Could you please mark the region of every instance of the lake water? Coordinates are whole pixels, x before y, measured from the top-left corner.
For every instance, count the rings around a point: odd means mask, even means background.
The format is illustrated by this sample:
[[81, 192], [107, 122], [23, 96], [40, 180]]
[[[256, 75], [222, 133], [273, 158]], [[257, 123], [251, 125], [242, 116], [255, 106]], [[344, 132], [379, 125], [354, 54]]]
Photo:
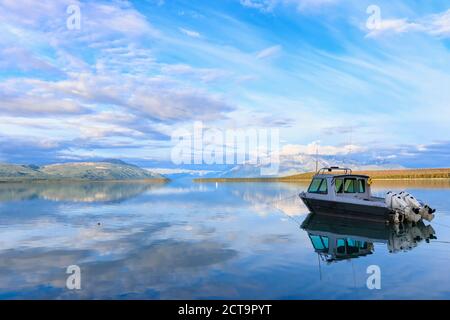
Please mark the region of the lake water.
[[[301, 226], [309, 212], [296, 195], [308, 186], [301, 184], [256, 183], [202, 184], [183, 182], [150, 185], [137, 183], [0, 184], [0, 299], [258, 299], [449, 299], [450, 293], [450, 181], [409, 183], [397, 182], [375, 183], [374, 192], [381, 195], [388, 190], [407, 190], [438, 209], [435, 221], [412, 228], [397, 230], [380, 225], [348, 225], [342, 222], [331, 224], [329, 220], [311, 217]], [[317, 238], [326, 234], [330, 243], [334, 238], [347, 240], [347, 248], [341, 248], [334, 254], [318, 253]], [[75, 264], [81, 269], [81, 290], [66, 289], [66, 268]], [[381, 290], [369, 290], [366, 284], [368, 278], [367, 267], [377, 265], [381, 272]], [[361, 249], [357, 253], [353, 247], [355, 243]]]

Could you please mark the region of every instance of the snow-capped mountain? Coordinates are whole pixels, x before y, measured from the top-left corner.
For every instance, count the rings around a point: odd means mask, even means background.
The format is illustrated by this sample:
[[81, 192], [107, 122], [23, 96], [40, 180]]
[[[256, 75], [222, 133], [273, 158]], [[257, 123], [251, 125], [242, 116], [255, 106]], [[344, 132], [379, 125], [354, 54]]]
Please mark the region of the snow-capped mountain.
[[189, 180], [197, 178], [204, 178], [217, 176], [221, 171], [205, 170], [200, 170], [173, 168], [148, 168], [147, 170], [163, 175], [170, 179], [174, 179], [178, 180], [187, 179]]
[[[279, 160], [278, 174], [275, 176], [287, 176], [295, 174], [314, 171], [318, 168], [333, 166], [345, 167], [349, 167], [354, 170], [375, 170], [398, 169], [402, 168], [401, 166], [377, 160], [369, 161], [358, 161], [343, 157], [323, 156], [319, 157], [303, 154], [297, 154], [293, 155], [280, 155]], [[261, 164], [256, 165], [247, 163], [247, 164], [238, 165], [227, 171], [220, 174], [218, 177], [229, 178], [265, 177], [261, 173], [261, 169], [269, 166]]]

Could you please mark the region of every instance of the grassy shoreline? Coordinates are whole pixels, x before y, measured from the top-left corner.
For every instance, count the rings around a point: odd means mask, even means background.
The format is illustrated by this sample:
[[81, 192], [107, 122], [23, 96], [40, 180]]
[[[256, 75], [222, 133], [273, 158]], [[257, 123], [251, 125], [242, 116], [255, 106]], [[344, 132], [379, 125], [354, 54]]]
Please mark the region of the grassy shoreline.
[[[423, 180], [450, 180], [450, 168], [441, 168], [437, 169], [415, 169], [393, 170], [353, 171], [354, 174], [366, 175], [371, 177], [375, 181], [380, 181], [387, 180], [391, 181], [395, 180], [400, 181]], [[213, 182], [299, 182], [310, 181], [316, 172], [309, 172], [285, 177], [263, 178], [204, 178], [194, 179], [194, 182], [208, 183]]]

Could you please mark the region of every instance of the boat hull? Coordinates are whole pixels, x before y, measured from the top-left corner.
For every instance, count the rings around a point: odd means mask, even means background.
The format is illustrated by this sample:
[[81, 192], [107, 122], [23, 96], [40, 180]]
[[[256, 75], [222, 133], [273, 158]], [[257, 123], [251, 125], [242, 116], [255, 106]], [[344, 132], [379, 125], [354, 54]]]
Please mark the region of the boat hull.
[[312, 214], [313, 213], [325, 215], [329, 215], [366, 220], [370, 220], [380, 222], [391, 222], [393, 218], [393, 214], [391, 210], [386, 207], [375, 206], [352, 203], [309, 198], [300, 196], [300, 197]]

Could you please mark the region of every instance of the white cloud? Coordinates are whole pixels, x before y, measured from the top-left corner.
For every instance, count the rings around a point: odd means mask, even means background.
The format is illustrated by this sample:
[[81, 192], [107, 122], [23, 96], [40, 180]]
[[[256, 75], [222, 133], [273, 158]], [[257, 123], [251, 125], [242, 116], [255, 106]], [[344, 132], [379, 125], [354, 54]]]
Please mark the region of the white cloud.
[[286, 6], [295, 6], [298, 11], [302, 12], [310, 10], [314, 10], [326, 5], [336, 4], [340, 0], [240, 0], [241, 5], [245, 7], [256, 9], [265, 12], [270, 12], [274, 10], [274, 8], [281, 5]]
[[411, 21], [405, 18], [399, 19], [382, 19], [376, 29], [370, 31], [367, 35], [367, 37], [373, 37], [387, 33], [394, 33], [421, 32], [436, 36], [445, 37], [450, 36], [450, 9], [444, 12], [425, 16], [415, 21]]
[[450, 9], [442, 13], [430, 16], [430, 19], [429, 32], [434, 35], [441, 36], [450, 36]]
[[[386, 145], [393, 141], [427, 143], [431, 136], [445, 135], [449, 79], [447, 69], [448, 55], [445, 48], [431, 39], [402, 43], [379, 43], [386, 55], [378, 56], [373, 51], [381, 48], [360, 41], [360, 37], [335, 37], [344, 50], [330, 51], [310, 45], [304, 35], [294, 35], [300, 46], [291, 49], [290, 34], [279, 37], [275, 30], [261, 29], [245, 19], [237, 21], [225, 12], [210, 17], [208, 11], [198, 24], [207, 23], [218, 37], [226, 36], [218, 41], [194, 41], [192, 37], [205, 37], [197, 31], [176, 28], [185, 24], [187, 20], [174, 23], [175, 16], [157, 19], [160, 32], [151, 26], [152, 19], [141, 15], [129, 2], [121, 1], [100, 4], [81, 2], [83, 18], [82, 29], [78, 31], [65, 31], [66, 6], [70, 1], [43, 1], [36, 5], [27, 0], [19, 1], [0, 1], [0, 25], [5, 32], [0, 38], [0, 67], [7, 67], [6, 78], [16, 77], [9, 70], [27, 73], [8, 88], [4, 82], [0, 83], [0, 116], [27, 117], [36, 122], [16, 125], [10, 132], [33, 134], [45, 120], [56, 119], [60, 124], [53, 122], [40, 131], [40, 137], [68, 132], [62, 139], [75, 146], [88, 140], [108, 141], [105, 147], [124, 143], [115, 139], [129, 136], [132, 144], [150, 142], [152, 133], [162, 142], [179, 123], [196, 119], [245, 127], [249, 125], [282, 127], [284, 143], [305, 143], [317, 139], [326, 139], [320, 153], [343, 154], [349, 134], [345, 129], [338, 134], [321, 135], [322, 128], [343, 125], [348, 119], [368, 126], [356, 140]], [[449, 34], [450, 11], [411, 21], [407, 19], [384, 20], [377, 36], [386, 33], [422, 32], [444, 37]], [[272, 10], [276, 4], [291, 10], [303, 11], [330, 5], [337, 1], [241, 0], [242, 4], [261, 10]], [[286, 59], [283, 65], [262, 62], [281, 53]], [[177, 64], [160, 63], [157, 55], [176, 57]], [[433, 130], [412, 130], [421, 125], [420, 119], [433, 125]], [[315, 153], [308, 144], [293, 150], [298, 152]], [[124, 114], [130, 115], [133, 119], [118, 121]], [[104, 110], [114, 110], [118, 114], [104, 115]], [[329, 37], [345, 31], [337, 29]], [[413, 47], [420, 46], [420, 57]], [[24, 10], [25, 3], [34, 10]], [[161, 37], [154, 41], [146, 37]], [[352, 145], [353, 153], [359, 148]]]
[[145, 115], [159, 120], [180, 121], [185, 121], [190, 119], [203, 120], [212, 120], [222, 118], [221, 113], [232, 110], [232, 108], [223, 101], [220, 97], [206, 94], [200, 90], [187, 88], [154, 90], [143, 86], [137, 88], [127, 103], [128, 106]]
[[34, 80], [26, 79], [8, 80], [0, 85], [1, 93], [0, 112], [11, 114], [44, 114], [55, 115], [88, 112], [94, 112], [97, 105], [107, 105], [111, 108], [119, 108], [139, 117], [164, 122], [183, 122], [191, 119], [204, 120], [222, 119], [225, 113], [234, 109], [221, 96], [209, 93], [206, 91], [185, 85], [181, 86], [168, 78], [140, 76], [98, 72], [92, 73], [73, 74], [67, 80], [54, 81]]
[[63, 97], [38, 85], [39, 81], [16, 79], [18, 80], [8, 80], [0, 83], [0, 113], [6, 114], [25, 115], [29, 116], [47, 114], [57, 115], [68, 114], [79, 114], [87, 111], [87, 108], [77, 101], [67, 96]]
[[[19, 1], [9, 0], [5, 0], [0, 2], [0, 21], [29, 26], [39, 26], [42, 22], [47, 21], [52, 17], [55, 19], [55, 17], [63, 18], [67, 17], [66, 9], [69, 4], [77, 4], [77, 1], [62, 0], [62, 1], [44, 1], [23, 0]], [[25, 7], [27, 9], [25, 15], [24, 12]]]
[[105, 32], [126, 34], [128, 36], [141, 36], [145, 35], [158, 36], [159, 32], [152, 26], [142, 14], [132, 8], [122, 7], [106, 4], [98, 4], [90, 3], [86, 9], [83, 8], [82, 12], [88, 14], [88, 17], [82, 20], [82, 29], [86, 27], [90, 30], [98, 32], [101, 31]]
[[382, 156], [376, 156], [375, 159], [377, 160], [384, 161], [389, 160], [393, 160], [397, 158], [397, 155], [391, 154], [392, 155]]
[[240, 0], [241, 5], [245, 7], [256, 9], [258, 9], [262, 11], [270, 11], [274, 8], [276, 1], [272, 0]]
[[179, 28], [180, 31], [184, 34], [190, 37], [195, 38], [200, 38], [201, 36], [199, 32], [188, 29], [183, 28]]
[[4, 48], [0, 48], [0, 69], [5, 70], [11, 70], [18, 69], [25, 72], [37, 70], [41, 70], [47, 72], [55, 74], [63, 73], [46, 59], [37, 56], [25, 48], [17, 46], [9, 46]]
[[384, 19], [380, 21], [380, 22], [378, 27], [370, 32], [366, 37], [373, 37], [386, 32], [403, 33], [413, 31], [419, 31], [424, 30], [423, 26], [417, 23], [409, 22], [405, 19]]
[[291, 3], [297, 6], [297, 9], [300, 11], [315, 10], [321, 7], [328, 5], [336, 4], [339, 0], [285, 0], [286, 3]]
[[424, 151], [428, 151], [428, 149], [427, 145], [421, 144], [419, 145], [417, 145], [417, 151], [424, 152]]
[[85, 109], [80, 104], [75, 101], [68, 99], [61, 100], [55, 97], [46, 97], [35, 95], [26, 95], [18, 97], [1, 97], [0, 106], [0, 113], [17, 114], [21, 115], [26, 114], [30, 116], [38, 114], [50, 114], [54, 115], [63, 114], [75, 114], [80, 113]]
[[201, 80], [203, 82], [209, 82], [221, 79], [225, 79], [231, 76], [230, 72], [221, 69], [207, 68], [195, 68], [189, 65], [185, 64], [164, 64], [160, 67], [163, 74], [180, 76], [185, 76], [190, 77]]
[[164, 175], [173, 174], [186, 174], [199, 175], [201, 176], [212, 173], [218, 173], [218, 171], [206, 170], [193, 170], [189, 169], [171, 168], [145, 168], [148, 170], [152, 172], [159, 173]]
[[257, 59], [264, 59], [272, 57], [276, 55], [281, 52], [282, 48], [280, 45], [274, 45], [276, 46], [269, 47], [258, 52], [256, 56]]
[[[107, 4], [101, 3], [81, 3], [82, 22], [80, 30], [66, 30], [66, 5], [74, 1], [43, 1], [38, 4], [29, 3], [30, 12], [24, 10], [25, 0], [21, 3], [10, 1], [0, 2], [0, 27], [7, 32], [0, 39], [0, 67], [7, 70], [28, 72], [33, 71], [33, 75], [17, 78], [13, 74], [0, 83], [0, 116], [3, 129], [10, 133], [8, 141], [20, 136], [24, 142], [36, 137], [42, 140], [50, 135], [57, 137], [62, 148], [86, 149], [86, 151], [129, 146], [133, 153], [155, 154], [157, 148], [167, 148], [167, 140], [178, 123], [193, 120], [212, 121], [223, 118], [233, 108], [222, 96], [201, 88], [195, 78], [205, 83], [229, 76], [228, 72], [218, 69], [198, 68], [180, 64], [175, 65], [159, 64], [153, 56], [152, 48], [147, 47], [143, 38], [162, 36], [145, 17], [124, 0]], [[202, 36], [195, 31], [183, 29], [191, 37]]]
[[280, 152], [281, 155], [296, 155], [301, 154], [310, 155], [314, 155], [318, 152], [319, 155], [328, 156], [342, 155], [346, 155], [352, 153], [357, 153], [362, 152], [366, 150], [366, 148], [361, 146], [355, 145], [334, 146], [326, 145], [321, 145], [316, 142], [311, 143], [306, 145], [290, 144], [283, 146]]

